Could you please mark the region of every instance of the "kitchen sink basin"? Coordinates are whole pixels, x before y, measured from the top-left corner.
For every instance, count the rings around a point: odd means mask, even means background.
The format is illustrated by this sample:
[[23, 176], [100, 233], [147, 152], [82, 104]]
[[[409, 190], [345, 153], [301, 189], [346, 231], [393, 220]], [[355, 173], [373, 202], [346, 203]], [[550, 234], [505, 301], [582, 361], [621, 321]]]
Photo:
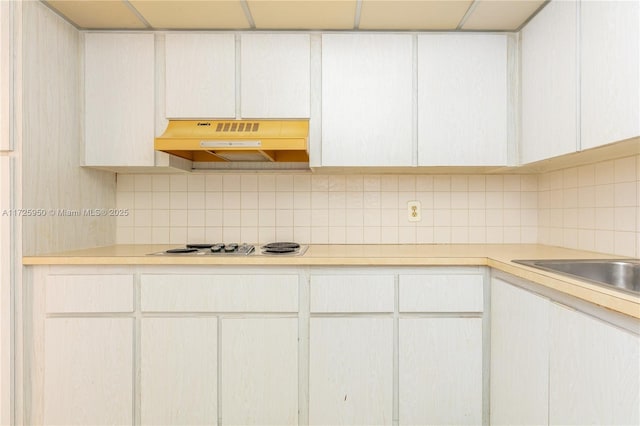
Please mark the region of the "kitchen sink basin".
[[533, 267], [571, 277], [585, 280], [590, 282], [630, 293], [636, 295], [640, 295], [640, 259], [611, 260], [607, 259], [605, 260], [598, 259], [594, 260], [513, 260], [513, 262]]

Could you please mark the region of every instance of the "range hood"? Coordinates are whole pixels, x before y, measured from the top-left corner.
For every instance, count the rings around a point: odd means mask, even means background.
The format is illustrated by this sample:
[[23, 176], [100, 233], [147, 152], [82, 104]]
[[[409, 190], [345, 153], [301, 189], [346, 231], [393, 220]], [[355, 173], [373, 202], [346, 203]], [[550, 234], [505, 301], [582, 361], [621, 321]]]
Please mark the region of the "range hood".
[[307, 141], [309, 125], [307, 120], [170, 120], [167, 128], [162, 136], [155, 138], [155, 149], [196, 162], [308, 162]]

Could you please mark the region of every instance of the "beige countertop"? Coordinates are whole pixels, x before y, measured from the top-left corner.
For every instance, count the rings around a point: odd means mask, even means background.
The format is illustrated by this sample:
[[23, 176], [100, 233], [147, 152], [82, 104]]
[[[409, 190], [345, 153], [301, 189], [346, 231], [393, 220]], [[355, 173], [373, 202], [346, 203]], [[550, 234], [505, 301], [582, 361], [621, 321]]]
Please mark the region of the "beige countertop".
[[381, 245], [311, 245], [303, 256], [149, 256], [148, 254], [162, 251], [177, 245], [118, 245], [58, 253], [23, 257], [23, 265], [260, 265], [283, 266], [452, 266], [456, 265], [477, 266], [488, 266], [624, 314], [640, 319], [640, 297], [575, 279], [513, 263], [511, 259], [573, 259], [616, 258], [598, 253], [531, 244], [451, 244], [441, 245], [419, 244]]

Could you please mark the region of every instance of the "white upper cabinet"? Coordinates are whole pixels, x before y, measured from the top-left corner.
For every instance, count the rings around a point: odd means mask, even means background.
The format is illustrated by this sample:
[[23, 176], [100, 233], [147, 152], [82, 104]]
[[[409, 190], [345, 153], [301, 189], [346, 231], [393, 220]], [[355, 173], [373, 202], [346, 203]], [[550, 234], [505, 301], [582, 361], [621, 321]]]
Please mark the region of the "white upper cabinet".
[[[166, 83], [166, 118], [182, 119], [191, 118], [305, 118], [310, 116], [310, 36], [306, 34], [241, 34], [240, 39], [240, 54], [236, 56], [236, 35], [232, 34], [167, 34], [165, 39]], [[239, 93], [239, 106], [235, 103]]]
[[413, 37], [407, 34], [322, 34], [322, 166], [411, 166], [413, 162], [413, 70]]
[[166, 118], [234, 118], [236, 109], [235, 96], [235, 63], [236, 59], [235, 50], [235, 38], [233, 34], [167, 34], [165, 39], [166, 87]]
[[581, 148], [584, 149], [639, 136], [640, 130], [640, 2], [636, 1], [583, 1], [580, 5], [580, 43], [581, 71], [580, 75], [581, 87]]
[[87, 33], [85, 37], [85, 165], [90, 166], [153, 166], [155, 161], [153, 145], [154, 141], [154, 34], [102, 33]]
[[418, 166], [464, 166], [505, 165], [507, 161], [507, 36], [487, 34], [428, 34], [418, 36]]
[[521, 57], [522, 85], [522, 112], [521, 157], [522, 163], [528, 163], [576, 151], [577, 145], [577, 54], [576, 50], [577, 24], [576, 1], [551, 1], [522, 31]]
[[521, 142], [522, 162], [527, 163], [640, 136], [640, 27], [640, 4], [635, 1], [551, 1], [522, 31], [522, 135]]
[[308, 118], [310, 114], [310, 36], [306, 34], [242, 34], [241, 39], [240, 77], [241, 97], [241, 117], [246, 118]]

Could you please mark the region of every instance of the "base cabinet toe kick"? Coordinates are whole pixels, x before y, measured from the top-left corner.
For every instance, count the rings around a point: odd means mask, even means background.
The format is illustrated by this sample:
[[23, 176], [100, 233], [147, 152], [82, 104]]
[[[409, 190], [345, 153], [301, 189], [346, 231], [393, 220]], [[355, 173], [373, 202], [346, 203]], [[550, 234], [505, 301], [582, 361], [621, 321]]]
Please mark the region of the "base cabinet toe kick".
[[25, 284], [16, 296], [24, 308], [16, 319], [17, 340], [16, 421], [25, 424], [131, 424], [135, 425], [180, 424], [296, 424], [307, 425], [346, 424], [514, 424], [525, 421], [534, 424], [639, 424], [639, 398], [640, 320], [613, 314], [589, 304], [539, 290], [540, 286], [486, 267], [460, 266], [407, 267], [123, 266], [39, 266], [28, 267]]

